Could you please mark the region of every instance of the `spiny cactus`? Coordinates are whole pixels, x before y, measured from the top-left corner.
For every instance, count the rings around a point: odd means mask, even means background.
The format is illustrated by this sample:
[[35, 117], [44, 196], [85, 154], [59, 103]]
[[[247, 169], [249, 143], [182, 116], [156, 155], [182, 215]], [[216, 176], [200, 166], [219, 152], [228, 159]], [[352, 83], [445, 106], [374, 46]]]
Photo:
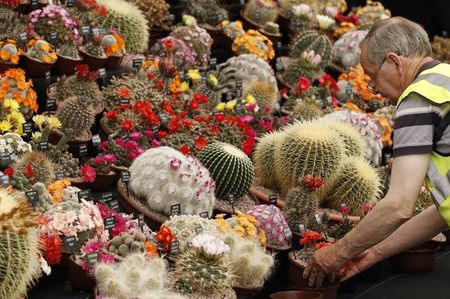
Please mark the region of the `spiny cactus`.
[[359, 45], [366, 35], [368, 31], [360, 30], [346, 32], [341, 38], [334, 43], [333, 48], [334, 57], [338, 63], [346, 68], [354, 67], [359, 64], [359, 58], [361, 51]]
[[431, 193], [424, 187], [422, 187], [417, 200], [414, 212], [414, 216], [417, 215], [422, 212], [426, 209], [434, 204], [433, 198], [431, 197]]
[[273, 1], [269, 0], [250, 0], [246, 5], [244, 9], [244, 16], [256, 23], [262, 27], [268, 22], [275, 22], [278, 16], [277, 4]]
[[248, 95], [252, 95], [256, 100], [258, 106], [262, 108], [267, 107], [273, 108], [278, 101], [278, 95], [275, 87], [270, 83], [266, 81], [257, 81], [250, 84], [244, 92], [243, 94], [243, 98], [246, 99]]
[[266, 134], [257, 142], [254, 153], [253, 158], [255, 169], [255, 175], [259, 178], [262, 185], [267, 188], [274, 190], [278, 190], [278, 183], [276, 174], [275, 169], [275, 149], [277, 144], [281, 143], [284, 137], [282, 132], [275, 132]]
[[32, 190], [36, 191], [38, 195], [39, 199], [39, 201], [34, 205], [35, 209], [41, 212], [44, 212], [50, 208], [52, 203], [52, 197], [48, 191], [47, 191], [46, 187], [43, 183], [39, 182], [37, 182], [32, 186]]
[[56, 113], [57, 118], [59, 119], [62, 125], [62, 132], [66, 134], [69, 138], [71, 140], [78, 138], [86, 138], [95, 120], [95, 114], [89, 107], [87, 108], [80, 105], [76, 99], [72, 99], [64, 102], [58, 109]]
[[285, 194], [292, 188], [298, 185], [298, 180], [307, 175], [318, 176], [326, 181], [330, 179], [335, 175], [337, 170], [344, 155], [344, 148], [341, 140], [338, 134], [332, 131], [325, 125], [316, 121], [297, 123], [292, 125], [285, 131], [285, 135], [282, 141], [278, 143], [275, 152], [275, 169], [282, 193]]
[[57, 56], [56, 55], [53, 51], [49, 43], [43, 40], [37, 40], [34, 44], [34, 45], [29, 48], [26, 53], [27, 57], [33, 58], [42, 62], [51, 64], [55, 62], [57, 60]]
[[55, 176], [55, 166], [53, 162], [43, 153], [39, 151], [34, 151], [29, 153], [26, 153], [16, 160], [12, 166], [15, 171], [15, 173], [24, 175], [28, 177], [31, 182], [40, 182], [47, 186], [54, 180]]
[[228, 12], [224, 9], [219, 6], [216, 0], [201, 0], [189, 1], [185, 0], [181, 2], [182, 6], [186, 14], [193, 16], [200, 24], [205, 23], [214, 26], [220, 25], [223, 21], [228, 19]]
[[142, 12], [143, 12], [149, 23], [148, 25], [151, 29], [155, 28], [170, 27], [170, 11], [169, 13], [170, 5], [164, 0], [131, 0], [129, 1], [139, 7]]
[[102, 42], [102, 38], [99, 36], [94, 36], [84, 47], [85, 52], [90, 55], [99, 58], [105, 58], [107, 57], [101, 43]]
[[39, 238], [36, 230], [38, 214], [32, 211], [23, 195], [14, 194], [10, 191], [4, 189], [0, 189], [0, 298], [19, 298], [26, 295], [28, 289], [38, 277], [40, 273], [38, 242]]
[[143, 13], [136, 5], [127, 2], [123, 0], [97, 0], [98, 4], [106, 7], [108, 12], [106, 16], [99, 16], [99, 22], [103, 28], [115, 28], [119, 31], [120, 35], [124, 37], [127, 52], [142, 53], [148, 50], [149, 32], [148, 22]]
[[229, 88], [231, 90], [235, 90], [238, 81], [242, 82], [242, 89], [246, 91], [247, 87], [256, 81], [265, 81], [271, 84], [278, 94], [277, 81], [274, 75], [274, 72], [270, 65], [263, 59], [253, 54], [242, 54], [240, 55], [229, 59], [223, 64], [219, 65], [219, 74], [218, 79], [221, 86]]
[[72, 155], [71, 153], [67, 152], [63, 152], [59, 157], [58, 159], [54, 161], [56, 165], [56, 172], [60, 172], [60, 171], [64, 172], [66, 177], [71, 178], [75, 178], [80, 177], [80, 173], [79, 160]]
[[80, 59], [78, 48], [73, 44], [64, 44], [57, 48], [56, 52], [61, 56], [77, 60]]
[[215, 193], [217, 198], [222, 199], [227, 199], [229, 194], [233, 194], [237, 199], [248, 193], [249, 188], [253, 182], [254, 172], [253, 166], [251, 161], [246, 154], [236, 147], [227, 143], [215, 142], [205, 147], [198, 153], [197, 157], [210, 172], [216, 183]]
[[315, 215], [316, 211], [319, 206], [319, 197], [318, 191], [311, 191], [307, 189], [305, 185], [301, 185], [290, 190], [286, 198], [285, 206], [283, 210], [287, 221], [292, 231], [296, 232], [300, 232], [299, 225], [303, 224], [305, 228], [311, 228], [316, 224]]
[[102, 94], [99, 88], [97, 83], [93, 80], [91, 80], [80, 78], [75, 75], [66, 78], [65, 76], [60, 77], [55, 85], [55, 93], [57, 100], [62, 102], [72, 97], [76, 96], [80, 104], [86, 106], [90, 106], [94, 107], [98, 105], [102, 102], [103, 98]]
[[305, 31], [299, 34], [292, 42], [290, 46], [290, 56], [296, 58], [300, 57], [304, 52], [308, 52], [313, 49], [315, 53], [320, 55], [321, 59], [319, 66], [324, 67], [328, 65], [331, 61], [332, 57], [332, 45], [330, 39], [325, 35], [323, 35], [316, 31], [311, 30], [309, 31]]
[[322, 115], [323, 117], [323, 112], [321, 108], [317, 103], [316, 101], [312, 100], [303, 100], [305, 101], [298, 102], [292, 109], [293, 114], [293, 118], [298, 121], [308, 121], [316, 119], [319, 119]]
[[168, 275], [165, 262], [162, 258], [150, 257], [137, 253], [128, 255], [122, 262], [113, 264], [99, 263], [95, 269], [95, 276], [99, 293], [103, 296], [112, 297], [119, 299], [140, 298], [159, 298], [182, 299], [182, 297], [167, 291], [168, 283]]
[[235, 278], [233, 281], [234, 285], [250, 287], [257, 287], [262, 285], [266, 279], [270, 276], [274, 262], [273, 256], [265, 252], [262, 247], [251, 241], [240, 237], [234, 233], [225, 234], [224, 241], [225, 243], [230, 246], [230, 250], [226, 255], [229, 262], [231, 271]]
[[380, 179], [375, 169], [372, 168], [364, 159], [356, 157], [351, 157], [343, 160], [341, 165], [336, 172], [337, 174], [334, 180], [329, 182], [329, 183], [325, 188], [327, 191], [324, 197], [325, 201], [324, 204], [338, 211], [343, 203], [349, 207], [349, 213], [353, 215], [363, 215], [362, 205], [366, 203], [373, 204], [379, 199], [380, 187]]
[[198, 234], [197, 230], [200, 228], [203, 233], [212, 234], [216, 235], [217, 231], [216, 225], [213, 220], [209, 220], [201, 217], [197, 215], [175, 215], [165, 222], [164, 223], [172, 232], [177, 238], [180, 243], [180, 249], [184, 250], [190, 247], [190, 242], [196, 234]]
[[349, 124], [339, 121], [328, 120], [323, 122], [338, 133], [342, 140], [344, 145], [344, 152], [346, 156], [351, 157], [363, 157], [365, 152], [365, 145], [364, 141], [358, 131], [353, 127]]
[[189, 249], [181, 254], [176, 261], [173, 274], [175, 279], [175, 289], [183, 294], [191, 294], [208, 295], [221, 294], [225, 290], [231, 286], [232, 276], [227, 260], [221, 255], [217, 255], [212, 257], [203, 250]]
[[235, 146], [236, 147], [241, 148], [243, 143], [247, 137], [244, 131], [241, 127], [234, 123], [227, 123], [223, 122], [221, 126], [219, 126], [219, 131], [216, 140], [219, 141], [225, 142]]
[[274, 35], [279, 35], [280, 33], [279, 29], [279, 25], [277, 23], [271, 22], [267, 22], [264, 26], [265, 27], [263, 29], [265, 33], [268, 33]]
[[181, 204], [181, 214], [190, 214], [197, 215], [203, 212], [208, 212], [208, 216], [212, 216], [212, 208], [215, 201], [214, 194], [215, 184], [207, 169], [203, 167], [199, 161], [194, 158], [189, 156], [184, 156], [181, 152], [165, 146], [157, 148], [149, 149], [138, 157], [129, 168], [130, 172], [130, 189], [135, 195], [139, 196], [150, 209], [162, 213], [166, 215], [170, 215], [170, 207], [175, 204]]
[[107, 248], [109, 252], [111, 252], [119, 256], [124, 257], [130, 254], [135, 253], [144, 253], [146, 249], [144, 242], [146, 241], [146, 237], [143, 233], [139, 232], [127, 233], [129, 232], [124, 232], [118, 235], [111, 239], [109, 247]]
[[313, 82], [316, 76], [319, 71], [318, 65], [312, 63], [310, 59], [301, 57], [301, 58], [292, 60], [292, 62], [288, 65], [286, 70], [283, 73], [283, 80], [291, 86], [295, 86], [297, 83], [300, 77], [304, 77]]

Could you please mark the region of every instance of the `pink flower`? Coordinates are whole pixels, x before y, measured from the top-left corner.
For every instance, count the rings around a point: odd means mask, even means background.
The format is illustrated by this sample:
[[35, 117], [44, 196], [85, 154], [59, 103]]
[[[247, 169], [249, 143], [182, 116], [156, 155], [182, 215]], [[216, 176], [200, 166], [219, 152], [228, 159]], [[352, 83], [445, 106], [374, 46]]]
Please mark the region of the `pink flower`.
[[108, 163], [112, 164], [116, 162], [117, 160], [117, 159], [114, 155], [110, 154], [107, 154], [103, 156], [104, 160]]
[[349, 208], [344, 202], [342, 205], [341, 203], [341, 207], [340, 210], [342, 214], [346, 215], [348, 214], [350, 209]]
[[362, 205], [362, 207], [364, 214], [366, 214], [370, 212], [373, 208], [372, 205], [368, 204], [370, 203], [366, 203]]
[[99, 146], [99, 150], [101, 150], [108, 147], [109, 146], [109, 142], [107, 141], [103, 141]]
[[149, 138], [153, 137], [153, 131], [149, 130], [147, 130], [145, 131], [145, 135], [148, 139]]
[[91, 166], [86, 164], [81, 167], [81, 175], [83, 179], [87, 182], [94, 182], [96, 178], [96, 174], [95, 169]]
[[141, 133], [139, 132], [134, 132], [130, 134], [129, 137], [134, 140], [136, 141], [139, 140], [140, 136], [141, 138]]
[[155, 139], [153, 139], [151, 143], [152, 143], [152, 147], [158, 147], [162, 145], [163, 144], [159, 141]]
[[244, 115], [246, 116], [242, 116], [241, 119], [243, 121], [249, 123], [253, 121], [254, 119], [255, 118], [251, 115]]
[[134, 141], [130, 141], [132, 140], [128, 141], [125, 145], [125, 147], [127, 150], [131, 150], [133, 149], [137, 146], [139, 145]]
[[102, 157], [98, 156], [95, 158], [95, 163], [98, 164], [103, 164], [105, 161]]
[[257, 107], [256, 103], [251, 103], [253, 104], [247, 104], [246, 106], [247, 110], [251, 112], [255, 112], [255, 111]]

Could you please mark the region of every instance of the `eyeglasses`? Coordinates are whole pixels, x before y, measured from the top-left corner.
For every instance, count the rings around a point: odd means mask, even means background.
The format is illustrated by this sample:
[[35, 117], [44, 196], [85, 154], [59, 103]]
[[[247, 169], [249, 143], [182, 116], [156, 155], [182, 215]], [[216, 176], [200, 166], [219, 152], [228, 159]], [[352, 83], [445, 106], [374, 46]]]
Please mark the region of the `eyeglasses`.
[[367, 85], [367, 89], [373, 94], [378, 94], [379, 92], [377, 88], [375, 87], [376, 81], [377, 76], [378, 72], [386, 60], [387, 56], [385, 56], [381, 63], [378, 67], [374, 75], [371, 79]]

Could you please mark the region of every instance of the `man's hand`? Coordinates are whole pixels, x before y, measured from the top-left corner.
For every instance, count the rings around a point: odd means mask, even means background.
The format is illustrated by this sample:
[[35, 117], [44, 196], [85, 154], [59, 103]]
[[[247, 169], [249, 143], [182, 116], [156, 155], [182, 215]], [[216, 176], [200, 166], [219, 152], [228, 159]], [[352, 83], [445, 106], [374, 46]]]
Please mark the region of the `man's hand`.
[[303, 273], [303, 278], [308, 279], [309, 277], [308, 285], [312, 287], [321, 287], [327, 274], [331, 275], [337, 272], [345, 265], [345, 261], [340, 261], [338, 258], [336, 244], [333, 244], [322, 248], [316, 251], [308, 262], [308, 264]]
[[378, 262], [381, 261], [381, 257], [375, 253], [372, 249], [368, 249], [352, 260], [352, 267], [346, 271], [345, 276], [343, 276], [340, 280], [340, 282], [346, 281], [357, 274], [361, 273], [374, 265]]

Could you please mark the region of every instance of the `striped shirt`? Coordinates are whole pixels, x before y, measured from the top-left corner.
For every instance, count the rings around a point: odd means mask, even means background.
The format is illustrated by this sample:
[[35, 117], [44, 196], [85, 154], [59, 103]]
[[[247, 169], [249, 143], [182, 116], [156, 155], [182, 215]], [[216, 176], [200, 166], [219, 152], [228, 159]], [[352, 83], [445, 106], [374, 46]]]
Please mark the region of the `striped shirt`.
[[[429, 153], [433, 151], [443, 154], [450, 154], [450, 126], [447, 126], [439, 140], [434, 136], [437, 130], [443, 123], [443, 119], [450, 116], [450, 105], [447, 103], [439, 105], [430, 101], [426, 98], [416, 93], [411, 93], [401, 102], [397, 109], [394, 130], [394, 141], [393, 156], [396, 157], [406, 155]], [[419, 73], [438, 64], [438, 61], [433, 61], [420, 68]], [[445, 84], [450, 84], [450, 77], [449, 82]]]

